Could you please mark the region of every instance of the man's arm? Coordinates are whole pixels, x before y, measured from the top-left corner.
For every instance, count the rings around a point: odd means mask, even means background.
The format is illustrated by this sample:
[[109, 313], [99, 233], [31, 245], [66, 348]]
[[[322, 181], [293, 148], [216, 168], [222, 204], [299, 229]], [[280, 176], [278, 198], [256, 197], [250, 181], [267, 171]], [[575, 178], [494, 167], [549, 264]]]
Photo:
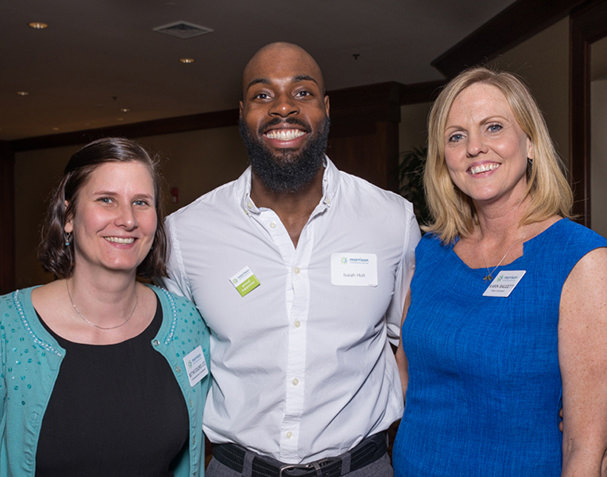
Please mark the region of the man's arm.
[[[403, 397], [406, 402], [406, 393], [408, 382], [408, 362], [406, 356], [404, 352], [402, 341], [402, 336], [401, 336], [398, 347], [396, 351], [395, 356], [400, 376], [403, 393]], [[401, 335], [402, 333], [402, 325], [404, 322], [408, 309], [410, 302], [410, 290], [406, 297], [401, 324]]]
[[176, 235], [176, 226], [170, 215], [165, 221], [165, 228], [167, 239], [167, 267], [168, 277], [160, 277], [157, 281], [159, 285], [176, 294], [184, 296], [193, 302], [191, 291], [185, 270], [178, 239]]
[[[403, 310], [409, 293], [409, 289], [415, 267], [415, 249], [421, 237], [420, 229], [411, 208], [403, 239], [403, 250], [399, 267], [397, 271], [394, 294], [391, 305], [387, 313], [388, 337], [394, 348], [399, 344], [400, 336], [400, 329], [402, 325]], [[402, 213], [407, 214], [409, 211], [405, 207]]]

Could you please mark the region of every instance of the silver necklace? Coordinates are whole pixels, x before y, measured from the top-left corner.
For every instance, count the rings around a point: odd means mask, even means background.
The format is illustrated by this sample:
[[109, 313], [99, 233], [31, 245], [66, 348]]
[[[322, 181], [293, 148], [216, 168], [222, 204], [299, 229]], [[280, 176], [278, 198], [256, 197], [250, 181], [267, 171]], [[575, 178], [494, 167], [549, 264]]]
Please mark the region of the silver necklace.
[[135, 303], [131, 311], [125, 320], [121, 323], [117, 325], [108, 327], [104, 327], [96, 324], [87, 319], [79, 310], [76, 305], [73, 301], [71, 293], [68, 284], [68, 280], [65, 280], [66, 286], [67, 291], [70, 302], [73, 308], [77, 314], [83, 321], [89, 325], [102, 330], [111, 330], [116, 329], [125, 325], [133, 316], [138, 304], [138, 298], [137, 289], [135, 289]]
[[517, 240], [510, 245], [506, 251], [504, 255], [496, 266], [490, 271], [486, 264], [486, 261], [483, 255], [483, 261], [485, 262], [485, 266], [487, 273], [483, 278], [484, 281], [492, 281], [494, 277], [493, 278], [493, 274], [496, 270], [502, 263], [503, 262], [514, 245], [520, 242], [520, 240]]

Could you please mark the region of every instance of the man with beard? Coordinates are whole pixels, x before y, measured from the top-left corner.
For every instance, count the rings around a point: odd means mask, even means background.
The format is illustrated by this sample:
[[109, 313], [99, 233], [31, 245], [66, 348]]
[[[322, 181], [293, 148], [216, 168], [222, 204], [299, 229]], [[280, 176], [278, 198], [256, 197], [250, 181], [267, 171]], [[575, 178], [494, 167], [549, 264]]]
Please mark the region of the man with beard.
[[397, 343], [403, 307], [414, 265], [414, 248], [420, 236], [410, 202], [337, 169], [324, 153], [329, 129], [329, 101], [319, 66], [304, 49], [289, 43], [273, 43], [260, 49], [247, 64], [243, 76], [243, 96], [240, 105], [240, 130], [252, 164], [239, 179], [213, 190], [167, 218], [167, 230], [171, 243], [167, 287], [194, 300], [211, 330], [211, 369], [213, 380], [204, 415], [204, 431], [213, 444], [213, 457], [206, 476], [390, 476], [392, 471], [386, 451], [386, 429], [402, 415], [403, 400], [397, 367], [387, 336]]

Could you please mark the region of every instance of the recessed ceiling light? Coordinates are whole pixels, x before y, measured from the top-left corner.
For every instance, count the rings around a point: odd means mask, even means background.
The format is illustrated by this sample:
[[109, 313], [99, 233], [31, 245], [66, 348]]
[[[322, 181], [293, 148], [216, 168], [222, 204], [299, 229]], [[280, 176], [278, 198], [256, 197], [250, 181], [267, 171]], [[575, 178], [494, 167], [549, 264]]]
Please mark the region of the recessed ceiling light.
[[185, 58], [180, 58], [179, 61], [183, 64], [191, 64], [195, 62], [195, 59], [193, 58], [183, 57]]
[[17, 95], [22, 96], [28, 96], [29, 94], [29, 92], [25, 91], [17, 91]]
[[121, 112], [126, 113], [130, 111], [130, 109], [125, 107], [124, 107], [120, 109]]
[[38, 30], [42, 30], [47, 28], [48, 26], [48, 24], [43, 22], [33, 21], [28, 23], [28, 26], [33, 29]]

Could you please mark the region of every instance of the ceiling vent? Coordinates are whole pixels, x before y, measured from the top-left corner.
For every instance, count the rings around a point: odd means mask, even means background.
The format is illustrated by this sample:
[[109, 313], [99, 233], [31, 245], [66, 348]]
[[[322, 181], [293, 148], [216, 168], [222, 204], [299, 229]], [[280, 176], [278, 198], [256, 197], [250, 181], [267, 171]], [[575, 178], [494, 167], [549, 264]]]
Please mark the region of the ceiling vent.
[[183, 39], [187, 39], [208, 33], [213, 32], [212, 29], [183, 21], [179, 21], [153, 28], [154, 31], [174, 36]]

